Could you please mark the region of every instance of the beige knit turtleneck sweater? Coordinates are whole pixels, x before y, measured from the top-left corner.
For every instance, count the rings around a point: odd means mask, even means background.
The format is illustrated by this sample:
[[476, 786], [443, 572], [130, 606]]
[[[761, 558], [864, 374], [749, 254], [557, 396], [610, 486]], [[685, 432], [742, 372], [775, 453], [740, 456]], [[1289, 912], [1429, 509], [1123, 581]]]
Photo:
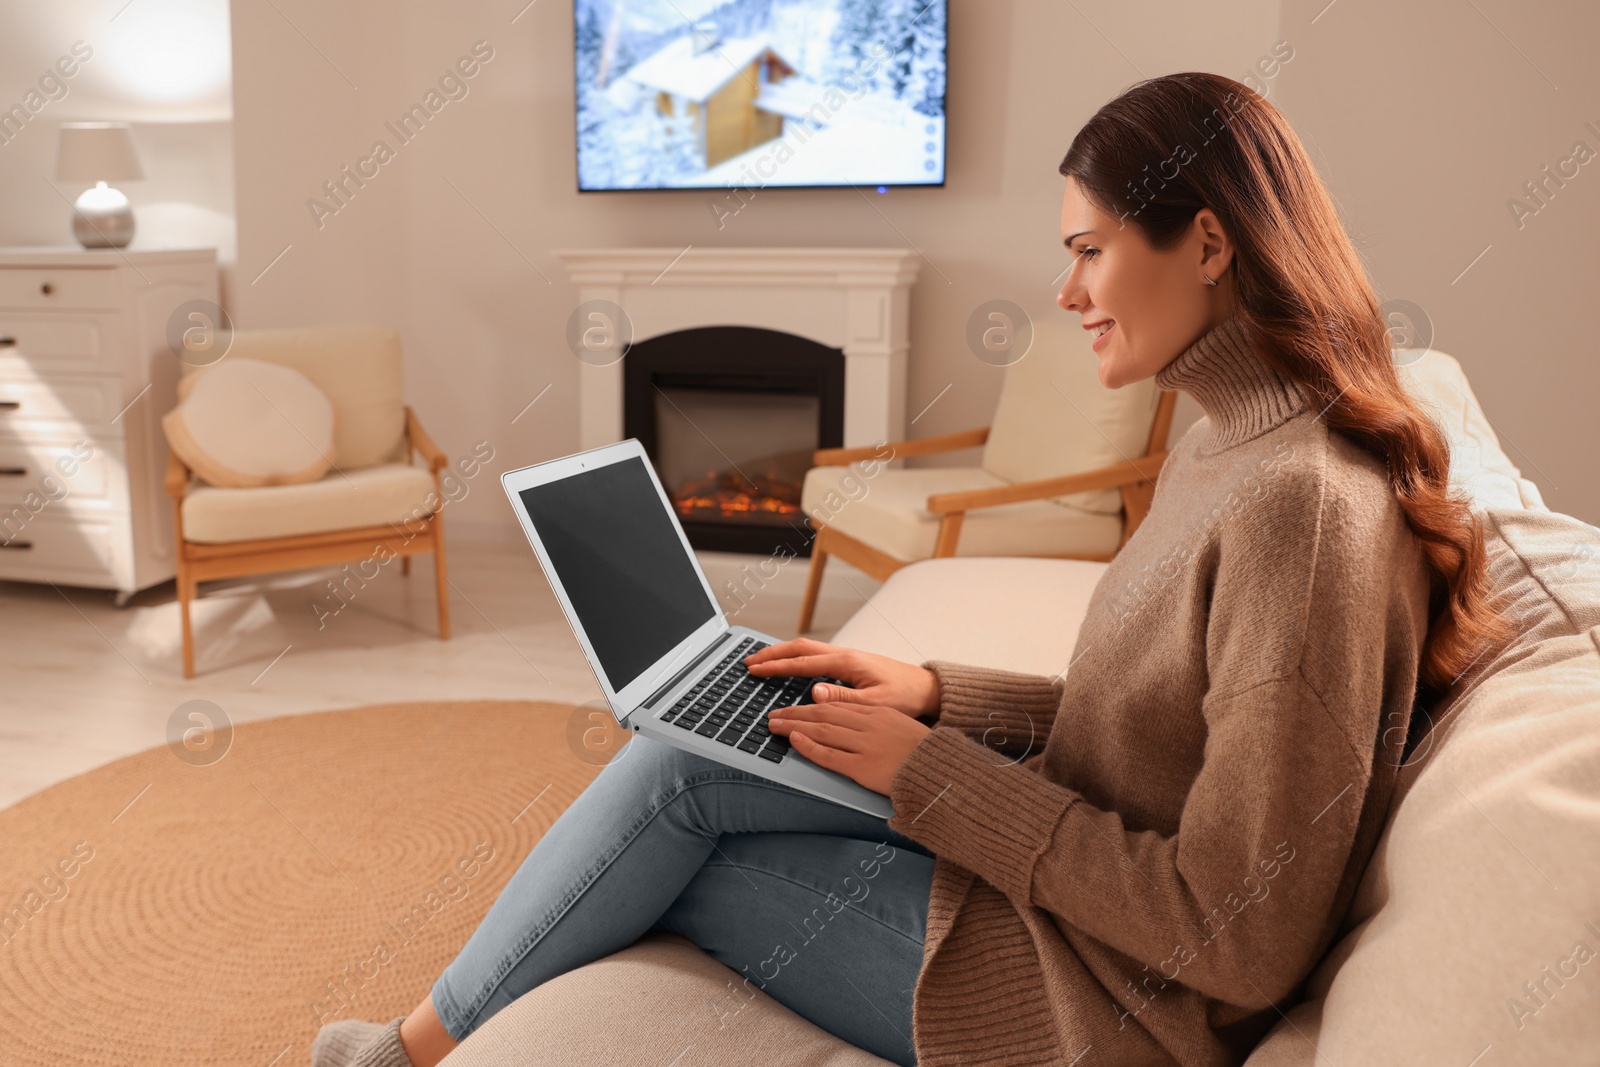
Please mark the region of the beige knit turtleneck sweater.
[[1159, 479], [1150, 515], [1099, 580], [1065, 675], [1053, 679], [932, 661], [943, 696], [935, 727], [913, 750], [892, 781], [893, 826], [937, 855], [923, 963], [913, 1006], [918, 1064], [1237, 1065], [1288, 1005], [1335, 935], [1385, 819], [1415, 691], [1428, 610], [1429, 572], [1387, 479], [1385, 462], [1329, 428], [1303, 388], [1267, 367], [1249, 348], [1237, 318], [1210, 330], [1156, 376], [1161, 387], [1189, 392], [1207, 413], [1178, 442]]

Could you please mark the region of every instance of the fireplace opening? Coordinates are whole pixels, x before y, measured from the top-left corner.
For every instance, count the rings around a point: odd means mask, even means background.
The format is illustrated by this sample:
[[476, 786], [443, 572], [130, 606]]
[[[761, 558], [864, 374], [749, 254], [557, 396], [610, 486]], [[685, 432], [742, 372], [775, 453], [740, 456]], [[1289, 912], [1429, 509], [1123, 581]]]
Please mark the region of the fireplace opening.
[[814, 450], [843, 444], [844, 352], [789, 333], [749, 327], [703, 327], [663, 335], [632, 345], [624, 360], [624, 434], [640, 439], [656, 468], [693, 547], [711, 550], [771, 554], [783, 550], [808, 556], [813, 533], [800, 508], [800, 490]]
[[735, 390], [658, 387], [656, 394], [658, 469], [681, 519], [783, 526], [800, 518], [800, 488], [816, 447], [818, 398]]

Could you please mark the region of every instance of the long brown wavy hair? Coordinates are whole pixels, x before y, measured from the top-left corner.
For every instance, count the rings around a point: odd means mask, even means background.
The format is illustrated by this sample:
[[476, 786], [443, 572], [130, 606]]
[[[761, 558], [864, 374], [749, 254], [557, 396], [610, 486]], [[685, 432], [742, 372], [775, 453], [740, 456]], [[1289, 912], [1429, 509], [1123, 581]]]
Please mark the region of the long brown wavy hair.
[[1141, 81], [1101, 108], [1076, 135], [1059, 169], [1100, 209], [1137, 227], [1154, 249], [1170, 249], [1181, 239], [1200, 209], [1210, 207], [1235, 243], [1234, 269], [1242, 326], [1254, 349], [1281, 373], [1310, 388], [1330, 425], [1387, 461], [1391, 485], [1432, 571], [1430, 626], [1418, 672], [1425, 687], [1440, 694], [1486, 652], [1509, 640], [1513, 628], [1491, 603], [1482, 525], [1465, 500], [1449, 491], [1449, 440], [1400, 382], [1378, 298], [1332, 200], [1296, 134], [1275, 106], [1241, 83], [1219, 75], [1191, 71]]

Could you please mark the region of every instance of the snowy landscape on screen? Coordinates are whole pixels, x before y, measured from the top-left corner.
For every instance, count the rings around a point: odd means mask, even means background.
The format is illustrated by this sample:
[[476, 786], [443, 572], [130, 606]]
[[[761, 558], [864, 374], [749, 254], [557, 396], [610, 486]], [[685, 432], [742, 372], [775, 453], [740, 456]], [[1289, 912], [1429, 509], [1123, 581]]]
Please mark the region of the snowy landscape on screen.
[[942, 184], [945, 164], [946, 0], [575, 0], [578, 175], [582, 190], [842, 185]]

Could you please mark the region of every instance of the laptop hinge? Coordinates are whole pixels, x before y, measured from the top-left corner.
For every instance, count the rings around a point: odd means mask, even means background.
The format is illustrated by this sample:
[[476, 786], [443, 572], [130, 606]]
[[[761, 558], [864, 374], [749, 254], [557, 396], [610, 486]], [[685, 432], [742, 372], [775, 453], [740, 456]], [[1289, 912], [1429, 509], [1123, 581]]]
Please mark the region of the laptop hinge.
[[692, 671], [704, 661], [725, 642], [731, 631], [723, 634], [694, 659], [654, 692], [651, 696], [644, 701], [641, 707], [652, 708], [656, 701], [660, 699], [680, 682]]

